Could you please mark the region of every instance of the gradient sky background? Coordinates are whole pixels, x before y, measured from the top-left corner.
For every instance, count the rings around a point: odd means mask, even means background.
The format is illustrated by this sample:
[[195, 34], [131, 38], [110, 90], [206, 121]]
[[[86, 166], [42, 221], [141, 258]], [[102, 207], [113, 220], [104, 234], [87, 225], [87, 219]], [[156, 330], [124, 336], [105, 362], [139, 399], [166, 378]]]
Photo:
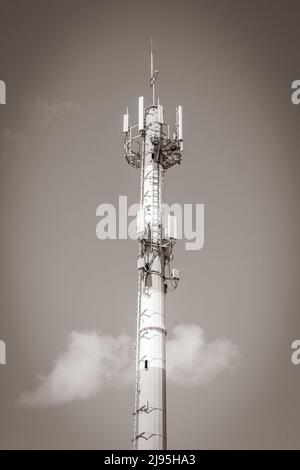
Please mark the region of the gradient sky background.
[[22, 391], [34, 387], [38, 374], [47, 374], [71, 331], [98, 330], [115, 335], [124, 332], [135, 335], [136, 245], [134, 241], [98, 241], [95, 235], [97, 205], [102, 202], [117, 203], [119, 195], [127, 194], [130, 203], [137, 202], [139, 175], [123, 161], [122, 114], [128, 105], [132, 116], [136, 113], [138, 95], [149, 96], [149, 37], [153, 36], [159, 73], [158, 93], [169, 121], [174, 117], [176, 104], [184, 105], [184, 164], [167, 172], [166, 193], [168, 202], [205, 203], [205, 248], [199, 252], [185, 251], [183, 241], [176, 245], [176, 264], [183, 272], [179, 290], [167, 296], [167, 329], [178, 323], [196, 323], [204, 329], [209, 341], [224, 336], [240, 347], [240, 363], [236, 370], [222, 373], [204, 387], [168, 386], [168, 448], [300, 448], [299, 405], [300, 369], [291, 364], [291, 341], [300, 338], [299, 239], [299, 180], [300, 108], [290, 103], [290, 83], [300, 77], [300, 6], [298, 1], [141, 1], [63, 0], [0, 0], [0, 78], [7, 83], [7, 104], [0, 107], [0, 199], [1, 227], [0, 336], [7, 344], [7, 366], [0, 366], [0, 448], [131, 448], [133, 387], [105, 387], [96, 397], [55, 408], [27, 409], [14, 404]]

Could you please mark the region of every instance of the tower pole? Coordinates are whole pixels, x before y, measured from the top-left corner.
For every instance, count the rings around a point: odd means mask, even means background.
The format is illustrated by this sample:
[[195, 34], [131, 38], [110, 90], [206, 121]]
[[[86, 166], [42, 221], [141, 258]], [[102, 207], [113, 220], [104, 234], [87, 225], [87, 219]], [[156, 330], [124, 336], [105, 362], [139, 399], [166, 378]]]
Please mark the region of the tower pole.
[[137, 385], [138, 400], [136, 412], [138, 413], [137, 444], [137, 449], [166, 449], [166, 366], [165, 345], [166, 331], [165, 327], [164, 254], [161, 246], [162, 236], [161, 229], [162, 225], [161, 216], [164, 170], [159, 163], [153, 160], [152, 156], [155, 150], [153, 140], [160, 136], [160, 125], [158, 121], [158, 110], [156, 106], [151, 106], [145, 110], [145, 137], [143, 192], [141, 201], [141, 209], [144, 215], [145, 222], [148, 232], [148, 238], [140, 240], [141, 250], [141, 258], [145, 265], [142, 272], [142, 277], [140, 285], [140, 303], [138, 337], [138, 357], [139, 379]]
[[[144, 109], [142, 96], [139, 100], [139, 125], [130, 128], [128, 111], [124, 116], [123, 130], [125, 134], [124, 151], [127, 162], [141, 171], [140, 186], [140, 209], [137, 215], [138, 253], [138, 283], [136, 329], [136, 364], [133, 449], [158, 450], [167, 449], [166, 374], [166, 343], [165, 312], [165, 295], [169, 289], [175, 289], [179, 280], [179, 270], [169, 268], [173, 257], [172, 252], [176, 237], [173, 218], [168, 214], [168, 223], [164, 226], [165, 220], [162, 209], [165, 171], [181, 161], [182, 145], [182, 128], [178, 129], [178, 122], [182, 123], [182, 119], [176, 119], [177, 124], [173, 139], [169, 139], [169, 127], [163, 123], [163, 108], [159, 103], [155, 105], [155, 81], [159, 71], [153, 72], [153, 52], [151, 39], [151, 70], [152, 104]], [[139, 132], [135, 137], [131, 131], [137, 127]]]

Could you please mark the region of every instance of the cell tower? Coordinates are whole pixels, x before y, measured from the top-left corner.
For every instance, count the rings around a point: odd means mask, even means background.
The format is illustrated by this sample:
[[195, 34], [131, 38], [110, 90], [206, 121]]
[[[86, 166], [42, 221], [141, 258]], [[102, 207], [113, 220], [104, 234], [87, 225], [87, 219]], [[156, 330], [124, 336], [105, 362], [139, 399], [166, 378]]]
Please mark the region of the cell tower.
[[151, 41], [151, 67], [150, 86], [152, 90], [152, 104], [144, 109], [144, 98], [139, 96], [138, 107], [138, 124], [130, 126], [128, 108], [123, 120], [124, 144], [124, 155], [129, 165], [140, 170], [140, 209], [137, 214], [138, 254], [137, 264], [138, 280], [136, 330], [136, 365], [133, 444], [134, 449], [159, 450], [167, 448], [166, 417], [166, 359], [165, 296], [168, 291], [176, 288], [179, 280], [179, 269], [171, 269], [177, 228], [174, 216], [167, 214], [167, 224], [164, 224], [165, 218], [162, 208], [165, 171], [181, 162], [183, 145], [182, 106], [176, 108], [176, 127], [164, 123], [163, 107], [155, 97], [155, 88], [158, 72], [153, 67], [153, 50]]

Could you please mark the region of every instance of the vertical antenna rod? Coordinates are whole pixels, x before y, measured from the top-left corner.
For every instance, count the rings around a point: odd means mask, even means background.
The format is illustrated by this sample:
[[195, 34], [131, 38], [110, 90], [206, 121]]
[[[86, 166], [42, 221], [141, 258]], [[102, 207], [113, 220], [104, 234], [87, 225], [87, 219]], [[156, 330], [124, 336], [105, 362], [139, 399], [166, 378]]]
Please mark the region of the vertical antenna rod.
[[153, 70], [154, 72], [153, 67], [153, 45], [152, 36], [151, 39], [151, 68], [150, 75], [150, 79], [152, 79], [153, 75]]
[[154, 107], [155, 103], [155, 82], [157, 78], [159, 71], [157, 70], [154, 71], [154, 62], [153, 45], [152, 36], [151, 39], [151, 45], [150, 64], [150, 71], [151, 75], [150, 80], [150, 86], [152, 89], [152, 104]]

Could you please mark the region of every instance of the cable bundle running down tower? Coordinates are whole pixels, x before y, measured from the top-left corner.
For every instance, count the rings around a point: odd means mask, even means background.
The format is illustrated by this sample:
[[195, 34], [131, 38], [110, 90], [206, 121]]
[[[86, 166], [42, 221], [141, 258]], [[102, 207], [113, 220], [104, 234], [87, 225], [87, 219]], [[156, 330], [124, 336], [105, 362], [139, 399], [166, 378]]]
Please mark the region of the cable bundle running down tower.
[[166, 421], [166, 360], [165, 343], [166, 339], [165, 318], [165, 296], [168, 290], [176, 289], [179, 279], [179, 270], [171, 267], [173, 256], [173, 248], [176, 241], [176, 219], [169, 214], [165, 226], [162, 208], [165, 171], [175, 165], [180, 163], [182, 158], [183, 142], [182, 107], [178, 106], [176, 110], [176, 128], [164, 123], [163, 107], [155, 97], [155, 87], [158, 71], [153, 69], [153, 53], [151, 40], [151, 69], [150, 86], [152, 90], [152, 104], [144, 109], [144, 97], [139, 98], [138, 124], [130, 127], [128, 109], [123, 119], [124, 145], [124, 155], [130, 165], [140, 170], [140, 209], [137, 214], [138, 254], [137, 266], [138, 272], [137, 312], [136, 325], [136, 365], [133, 449], [166, 449], [167, 444]]

